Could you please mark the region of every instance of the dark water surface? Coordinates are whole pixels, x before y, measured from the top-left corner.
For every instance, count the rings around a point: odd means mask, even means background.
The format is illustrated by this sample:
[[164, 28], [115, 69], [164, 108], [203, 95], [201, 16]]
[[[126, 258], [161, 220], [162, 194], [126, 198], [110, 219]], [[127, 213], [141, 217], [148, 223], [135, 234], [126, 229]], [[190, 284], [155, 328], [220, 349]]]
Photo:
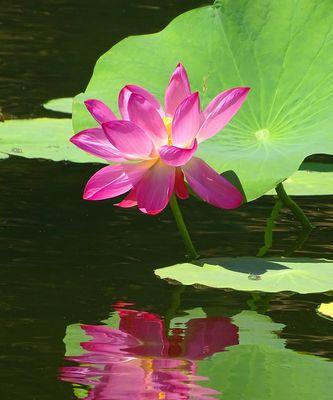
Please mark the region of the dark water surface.
[[[66, 362], [63, 339], [68, 325], [80, 323], [98, 325], [112, 313], [113, 318], [122, 312], [118, 302], [134, 303], [123, 307], [153, 313], [159, 327], [174, 317], [186, 319], [168, 337], [170, 365], [159, 359], [151, 348], [144, 348], [139, 355], [131, 353], [134, 371], [137, 365], [156, 383], [162, 382], [165, 373], [172, 381], [168, 388], [162, 387], [156, 392], [140, 396], [132, 392], [125, 391], [128, 373], [111, 371], [114, 366], [104, 367], [104, 378], [90, 390], [90, 399], [210, 399], [194, 391], [193, 374], [211, 377], [211, 387], [225, 393], [211, 398], [258, 400], [287, 398], [308, 399], [315, 395], [319, 399], [331, 399], [333, 394], [325, 390], [325, 382], [333, 381], [332, 363], [324, 360], [333, 360], [333, 323], [316, 315], [315, 310], [319, 303], [333, 301], [333, 297], [326, 294], [304, 295], [278, 294], [253, 298], [247, 293], [189, 288], [179, 295], [177, 288], [154, 278], [153, 268], [172, 264], [184, 259], [182, 244], [169, 210], [157, 217], [148, 217], [133, 210], [118, 209], [109, 202], [93, 203], [85, 202], [80, 198], [84, 182], [100, 166], [50, 162], [12, 157], [0, 163], [0, 243], [1, 247], [0, 292], [0, 359], [1, 367], [0, 400], [75, 399], [71, 384], [58, 379], [59, 367], [79, 364]], [[113, 44], [127, 35], [157, 31], [175, 16], [186, 10], [205, 3], [199, 0], [176, 1], [144, 0], [80, 0], [38, 0], [2, 1], [0, 5], [0, 104], [4, 114], [17, 118], [56, 115], [43, 109], [41, 104], [48, 99], [70, 96], [84, 89], [96, 58]], [[262, 244], [264, 226], [274, 201], [272, 197], [265, 197], [234, 211], [224, 212], [193, 200], [183, 203], [183, 209], [195, 242], [204, 256], [236, 256], [255, 255]], [[333, 210], [332, 197], [299, 197], [299, 203], [316, 227], [308, 242], [295, 256], [300, 257], [333, 258]], [[277, 225], [273, 255], [282, 255], [296, 238], [298, 226], [285, 211]], [[136, 319], [123, 331], [140, 338], [145, 323], [139, 315], [139, 326]], [[181, 345], [185, 365], [174, 365], [173, 352]], [[107, 388], [115, 374], [125, 377], [119, 384], [122, 389], [117, 391]], [[265, 346], [266, 340], [285, 351], [273, 355]], [[288, 385], [290, 374], [301, 377], [298, 389]], [[237, 346], [238, 341], [258, 345], [253, 347]], [[187, 344], [173, 345], [182, 336]], [[183, 375], [176, 377], [167, 373], [181, 371]], [[203, 351], [209, 358], [203, 362], [201, 355]], [[172, 389], [176, 381], [182, 388]], [[173, 397], [168, 397], [168, 390], [174, 392]], [[203, 331], [211, 333], [198, 338]], [[83, 339], [73, 338], [77, 345]], [[193, 348], [198, 349], [199, 354], [193, 355]], [[200, 327], [193, 329], [200, 318]], [[201, 384], [210, 387], [210, 381]]]

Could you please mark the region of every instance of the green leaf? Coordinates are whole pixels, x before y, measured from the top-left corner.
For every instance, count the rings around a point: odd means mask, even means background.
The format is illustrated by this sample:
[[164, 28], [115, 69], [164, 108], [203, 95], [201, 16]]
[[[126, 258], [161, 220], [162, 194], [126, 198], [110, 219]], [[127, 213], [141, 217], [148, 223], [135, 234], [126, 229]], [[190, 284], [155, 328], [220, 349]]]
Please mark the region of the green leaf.
[[250, 311], [244, 311], [233, 318], [234, 322], [239, 328], [239, 345], [229, 347], [225, 352], [217, 353], [210, 358], [197, 363], [197, 374], [210, 378], [207, 382], [203, 381], [201, 384], [222, 392], [225, 399], [232, 400], [246, 399], [269, 400], [291, 399], [296, 400], [311, 400], [315, 398], [323, 400], [330, 400], [333, 389], [332, 371], [333, 365], [325, 359], [310, 355], [300, 354], [292, 350], [285, 348], [284, 340], [280, 339], [275, 332], [284, 326], [273, 323], [270, 318]]
[[43, 105], [44, 108], [52, 111], [64, 113], [72, 114], [72, 110], [73, 98], [59, 98], [57, 99], [53, 99], [49, 101], [44, 104]]
[[331, 303], [322, 303], [317, 309], [317, 314], [333, 321], [333, 302], [329, 302]]
[[78, 162], [101, 162], [101, 160], [87, 154], [74, 146], [69, 140], [73, 133], [71, 119], [61, 119], [39, 118], [28, 120], [9, 120], [0, 124], [0, 154], [21, 156], [28, 158], [42, 158], [57, 161], [64, 160]]
[[116, 110], [118, 92], [125, 85], [130, 83], [144, 86], [162, 101], [169, 77], [178, 62], [182, 62], [188, 70], [193, 90], [199, 90], [204, 106], [221, 91], [234, 86], [244, 85], [252, 87], [249, 97], [240, 111], [228, 126], [218, 135], [200, 145], [198, 155], [220, 172], [231, 170], [238, 175], [248, 200], [254, 199], [264, 194], [295, 172], [305, 157], [317, 153], [333, 154], [333, 9], [331, 0], [257, 0], [253, 1], [235, 0], [220, 0], [214, 5], [193, 10], [178, 17], [160, 33], [126, 38], [101, 57], [97, 63], [91, 80], [85, 92], [75, 98], [73, 111], [74, 125], [76, 131], [93, 126], [94, 122], [83, 105], [83, 100], [89, 98], [99, 98]]
[[155, 274], [163, 279], [179, 282], [184, 285], [201, 285], [209, 287], [247, 291], [278, 292], [287, 291], [301, 293], [310, 293], [325, 292], [333, 289], [333, 261], [321, 259], [291, 259], [286, 258], [266, 259], [251, 257], [241, 257], [237, 258], [217, 258], [199, 260], [197, 264], [189, 263], [179, 264], [155, 270]]
[[[289, 195], [303, 196], [314, 195], [333, 195], [333, 164], [309, 163], [303, 163], [301, 169], [294, 174], [285, 181], [284, 182], [284, 187]], [[274, 189], [266, 194], [273, 195], [277, 195]]]

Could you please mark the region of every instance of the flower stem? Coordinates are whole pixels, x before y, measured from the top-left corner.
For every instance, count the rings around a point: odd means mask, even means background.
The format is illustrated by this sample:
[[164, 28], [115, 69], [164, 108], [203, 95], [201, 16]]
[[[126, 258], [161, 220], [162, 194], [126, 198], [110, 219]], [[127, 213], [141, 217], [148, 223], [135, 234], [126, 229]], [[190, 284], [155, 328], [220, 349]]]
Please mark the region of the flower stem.
[[177, 199], [175, 194], [173, 194], [170, 200], [170, 206], [177, 224], [178, 229], [183, 239], [184, 244], [187, 252], [187, 254], [191, 261], [199, 258], [199, 254], [197, 253], [190, 236], [186, 226], [180, 209], [178, 203]]
[[286, 192], [284, 188], [282, 183], [279, 183], [275, 190], [279, 198], [285, 206], [286, 207], [290, 209], [290, 210], [298, 220], [301, 224], [304, 230], [311, 231], [314, 227], [309, 220], [303, 211], [297, 204], [296, 202], [292, 200]]

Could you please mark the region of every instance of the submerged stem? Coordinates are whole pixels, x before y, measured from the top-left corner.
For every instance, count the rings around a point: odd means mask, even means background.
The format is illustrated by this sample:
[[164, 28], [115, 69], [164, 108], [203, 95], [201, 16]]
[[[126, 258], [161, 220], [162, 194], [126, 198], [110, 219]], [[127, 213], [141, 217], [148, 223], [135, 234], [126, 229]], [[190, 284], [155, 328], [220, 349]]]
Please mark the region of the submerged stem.
[[270, 216], [267, 220], [267, 221], [264, 238], [264, 244], [259, 250], [257, 254], [257, 257], [263, 257], [272, 246], [273, 242], [273, 229], [275, 225], [276, 220], [278, 217], [280, 212], [283, 205], [282, 201], [279, 199], [277, 199]]
[[282, 183], [279, 183], [275, 190], [279, 198], [286, 207], [290, 209], [290, 210], [302, 225], [304, 230], [311, 231], [314, 227], [309, 220], [303, 211], [297, 204], [294, 200], [292, 200], [286, 192]]
[[180, 209], [178, 203], [177, 199], [175, 194], [173, 194], [170, 200], [170, 206], [174, 216], [179, 231], [183, 239], [184, 244], [190, 260], [194, 260], [199, 258], [199, 254], [197, 253], [193, 244], [189, 233], [186, 226]]

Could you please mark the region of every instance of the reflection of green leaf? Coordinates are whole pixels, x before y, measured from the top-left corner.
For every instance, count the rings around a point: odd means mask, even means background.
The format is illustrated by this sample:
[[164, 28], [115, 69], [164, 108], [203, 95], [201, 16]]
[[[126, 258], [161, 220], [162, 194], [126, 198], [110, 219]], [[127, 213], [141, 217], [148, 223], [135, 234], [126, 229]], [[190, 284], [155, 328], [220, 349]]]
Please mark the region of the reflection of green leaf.
[[118, 329], [120, 321], [120, 317], [118, 313], [113, 311], [107, 319], [100, 321], [104, 324], [115, 329]]
[[70, 119], [61, 119], [40, 118], [28, 120], [9, 120], [0, 124], [0, 154], [2, 153], [30, 158], [42, 158], [56, 161], [67, 160], [77, 162], [93, 162], [97, 159], [87, 154], [74, 146], [69, 140], [73, 133]]
[[82, 354], [86, 352], [83, 349], [80, 345], [81, 342], [84, 342], [88, 340], [89, 336], [87, 336], [80, 326], [82, 324], [76, 324], [68, 325], [66, 328], [66, 332], [65, 337], [63, 340], [65, 344], [65, 350], [66, 348], [65, 356], [77, 356]]
[[[89, 340], [90, 336], [86, 335], [84, 331], [81, 327], [81, 323], [75, 323], [77, 324], [68, 325], [66, 329], [66, 334], [63, 340], [65, 344], [66, 351], [65, 356], [76, 356], [84, 353], [85, 352], [80, 345], [81, 342], [85, 342]], [[118, 329], [119, 325], [120, 318], [118, 313], [111, 313], [109, 317], [106, 320], [100, 321], [104, 324], [114, 329]]]
[[188, 310], [184, 311], [184, 315], [178, 315], [173, 318], [170, 322], [170, 329], [175, 328], [185, 328], [187, 323], [192, 319], [202, 318], [206, 318], [206, 314], [203, 310], [202, 308], [198, 307], [191, 310]]
[[59, 98], [57, 99], [53, 99], [44, 104], [43, 107], [46, 109], [58, 112], [71, 114], [72, 110], [73, 98]]
[[259, 343], [262, 345], [267, 345], [278, 348], [285, 348], [285, 340], [281, 339], [277, 337], [276, 332], [281, 331], [285, 325], [272, 322], [268, 316], [261, 315], [253, 311], [243, 311], [232, 318], [233, 323], [236, 324], [239, 329], [239, 341], [241, 345], [255, 345]]
[[162, 100], [170, 74], [178, 62], [182, 62], [188, 70], [193, 90], [200, 90], [204, 106], [221, 90], [239, 85], [246, 85], [252, 88], [247, 101], [232, 122], [218, 135], [202, 144], [198, 153], [220, 172], [230, 170], [236, 171], [249, 201], [265, 193], [296, 171], [305, 157], [315, 153], [333, 153], [333, 32], [333, 9], [331, 0], [278, 0], [257, 0], [253, 1], [235, 0], [220, 0], [215, 5], [194, 10], [177, 17], [164, 31], [156, 34], [127, 38], [115, 46], [98, 61], [91, 80], [85, 93], [77, 97], [74, 102], [74, 125], [76, 131], [92, 126], [93, 121], [82, 104], [84, 99], [91, 97], [103, 100], [116, 110], [118, 91], [126, 84], [131, 83], [145, 86]]
[[236, 290], [253, 291], [274, 292], [289, 291], [301, 293], [308, 293], [325, 292], [333, 289], [333, 261], [306, 259], [290, 259], [286, 258], [276, 259], [266, 259], [250, 257], [241, 257], [239, 258], [221, 258], [200, 260], [200, 266], [189, 263], [179, 264], [155, 270], [155, 274], [163, 279], [171, 280], [179, 282], [185, 285], [191, 285], [198, 284], [215, 288], [231, 288]]
[[73, 383], [73, 391], [76, 398], [80, 399], [84, 399], [88, 397], [88, 390], [77, 385], [74, 385]]
[[309, 355], [299, 354], [289, 349], [284, 348], [284, 341], [272, 333], [283, 328], [280, 324], [273, 323], [269, 317], [248, 311], [244, 311], [233, 318], [239, 328], [240, 344], [228, 348], [227, 352], [217, 353], [208, 359], [197, 362], [198, 374], [209, 377], [209, 381], [201, 383], [224, 393], [222, 398], [228, 400], [279, 400], [283, 399], [304, 400], [318, 399], [323, 400], [331, 400], [333, 389], [333, 364], [323, 359]]
[[[333, 195], [333, 164], [309, 163], [303, 163], [300, 170], [295, 173], [284, 182], [284, 186], [289, 195], [300, 195], [304, 196], [309, 195]], [[274, 188], [267, 194], [276, 195]]]
[[322, 303], [317, 309], [317, 311], [318, 315], [322, 316], [331, 320], [333, 320], [333, 302], [329, 302], [331, 303]]

